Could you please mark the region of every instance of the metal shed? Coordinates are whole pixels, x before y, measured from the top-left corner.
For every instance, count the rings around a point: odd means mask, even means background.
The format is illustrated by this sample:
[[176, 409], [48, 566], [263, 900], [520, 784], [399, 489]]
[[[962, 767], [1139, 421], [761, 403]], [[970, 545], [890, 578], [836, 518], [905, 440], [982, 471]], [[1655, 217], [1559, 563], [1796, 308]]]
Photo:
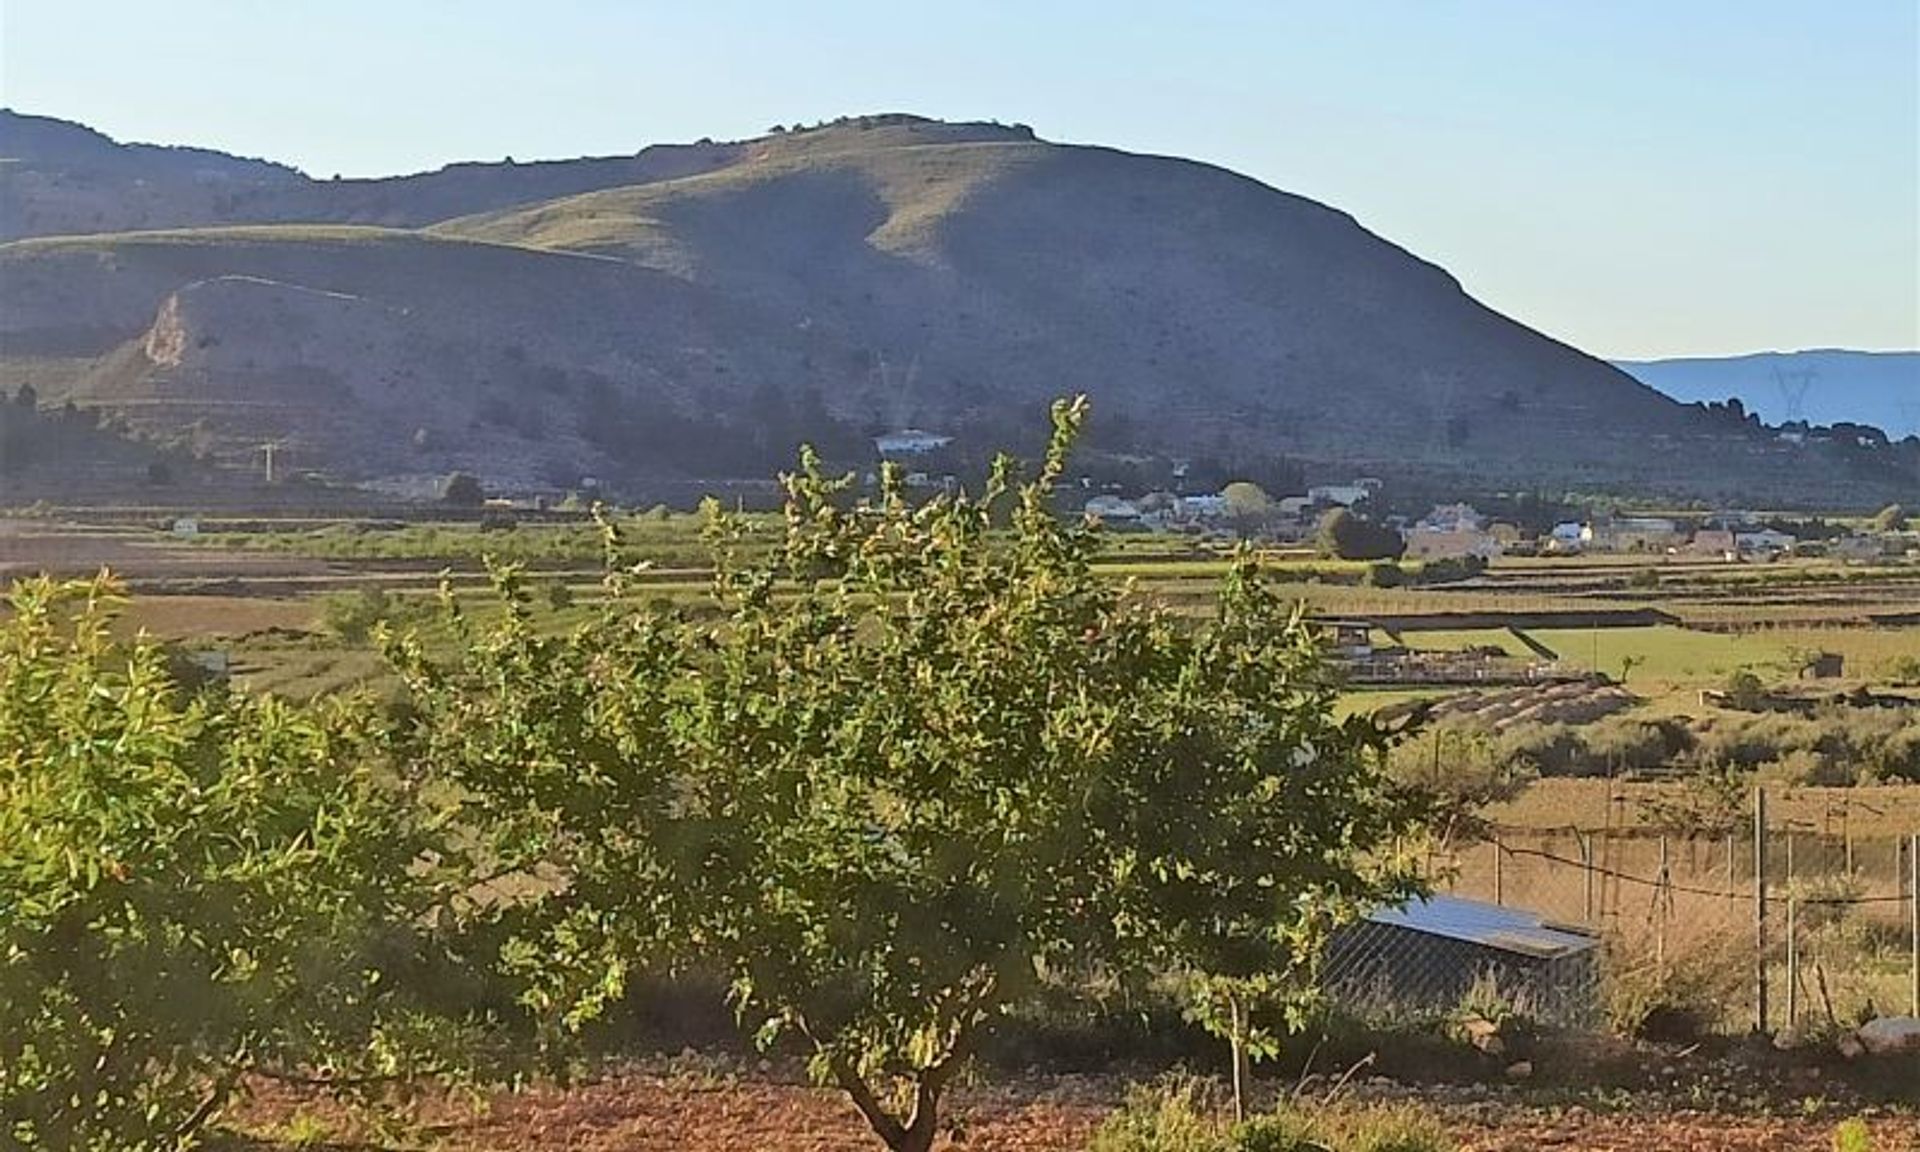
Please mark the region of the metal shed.
[[1460, 1004], [1477, 982], [1490, 981], [1507, 1000], [1535, 1020], [1564, 1025], [1588, 1024], [1596, 1014], [1601, 952], [1597, 933], [1582, 927], [1554, 922], [1531, 911], [1437, 894], [1405, 905], [1380, 909], [1335, 933], [1327, 948], [1323, 984], [1337, 1002], [1368, 1014], [1427, 1014], [1448, 1012]]

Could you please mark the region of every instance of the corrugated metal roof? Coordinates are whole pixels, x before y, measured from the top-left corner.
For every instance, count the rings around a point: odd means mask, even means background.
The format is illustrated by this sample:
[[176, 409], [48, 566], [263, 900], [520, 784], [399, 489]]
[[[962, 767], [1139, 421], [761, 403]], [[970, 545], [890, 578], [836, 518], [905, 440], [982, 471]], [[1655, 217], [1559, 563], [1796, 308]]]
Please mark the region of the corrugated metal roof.
[[1595, 948], [1599, 942], [1597, 935], [1579, 927], [1555, 923], [1530, 911], [1443, 895], [1436, 895], [1397, 907], [1378, 909], [1366, 917], [1370, 922], [1402, 928], [1541, 959], [1554, 959]]

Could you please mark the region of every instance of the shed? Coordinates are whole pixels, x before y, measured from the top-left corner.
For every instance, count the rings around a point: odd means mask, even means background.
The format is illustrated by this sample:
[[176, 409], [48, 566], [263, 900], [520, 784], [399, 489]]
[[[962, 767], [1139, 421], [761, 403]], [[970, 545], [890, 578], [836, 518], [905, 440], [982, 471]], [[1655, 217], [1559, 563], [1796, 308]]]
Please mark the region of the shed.
[[1571, 1026], [1590, 1022], [1596, 1012], [1601, 953], [1599, 935], [1587, 928], [1554, 922], [1535, 912], [1446, 895], [1437, 895], [1395, 907], [1382, 908], [1337, 931], [1329, 942], [1323, 972], [1326, 991], [1337, 1001], [1362, 1012], [1398, 1014], [1441, 1014], [1458, 1007], [1477, 983], [1490, 982], [1504, 998], [1538, 1021]]
[[1821, 652], [1811, 656], [1799, 670], [1797, 675], [1801, 679], [1830, 679], [1839, 678], [1844, 675], [1844, 657], [1841, 653]]

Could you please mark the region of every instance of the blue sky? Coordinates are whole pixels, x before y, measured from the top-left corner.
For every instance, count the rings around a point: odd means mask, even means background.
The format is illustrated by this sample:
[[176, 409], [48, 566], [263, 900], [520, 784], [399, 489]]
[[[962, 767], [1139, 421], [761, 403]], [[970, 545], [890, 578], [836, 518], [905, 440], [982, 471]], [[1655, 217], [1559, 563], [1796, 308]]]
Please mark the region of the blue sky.
[[1204, 159], [1345, 209], [1378, 233], [1447, 268], [1489, 305], [1596, 354], [1621, 358], [1823, 346], [1920, 348], [1920, 5], [1913, 0], [1367, 0], [1190, 4], [977, 2], [924, 6], [845, 0], [804, 3], [439, 0], [168, 0], [0, 0], [0, 100], [18, 109], [82, 120], [122, 139], [196, 143], [292, 162], [317, 175], [394, 173], [460, 160], [630, 152], [647, 143], [756, 134], [768, 125], [883, 110], [1031, 123], [1044, 137]]

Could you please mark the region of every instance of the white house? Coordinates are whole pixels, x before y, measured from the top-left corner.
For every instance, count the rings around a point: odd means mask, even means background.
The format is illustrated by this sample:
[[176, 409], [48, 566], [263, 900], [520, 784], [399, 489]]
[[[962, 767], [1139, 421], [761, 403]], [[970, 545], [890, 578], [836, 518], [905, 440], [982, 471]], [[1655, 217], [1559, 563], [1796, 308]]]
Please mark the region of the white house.
[[1103, 494], [1089, 498], [1084, 507], [1084, 511], [1087, 516], [1104, 521], [1138, 521], [1141, 516], [1140, 509], [1132, 502], [1117, 496]]
[[922, 455], [935, 451], [952, 443], [952, 437], [915, 429], [903, 429], [882, 434], [874, 438], [875, 449], [881, 456]]
[[1200, 520], [1216, 519], [1226, 516], [1228, 509], [1227, 501], [1223, 495], [1216, 493], [1190, 495], [1179, 497], [1178, 512], [1183, 517]]
[[1577, 551], [1582, 547], [1587, 530], [1586, 526], [1576, 521], [1567, 521], [1556, 524], [1550, 531], [1549, 538], [1551, 543], [1562, 550]]
[[1348, 507], [1369, 500], [1381, 486], [1381, 481], [1373, 478], [1360, 478], [1351, 483], [1310, 487], [1307, 495], [1310, 503], [1321, 505], [1338, 505]]

